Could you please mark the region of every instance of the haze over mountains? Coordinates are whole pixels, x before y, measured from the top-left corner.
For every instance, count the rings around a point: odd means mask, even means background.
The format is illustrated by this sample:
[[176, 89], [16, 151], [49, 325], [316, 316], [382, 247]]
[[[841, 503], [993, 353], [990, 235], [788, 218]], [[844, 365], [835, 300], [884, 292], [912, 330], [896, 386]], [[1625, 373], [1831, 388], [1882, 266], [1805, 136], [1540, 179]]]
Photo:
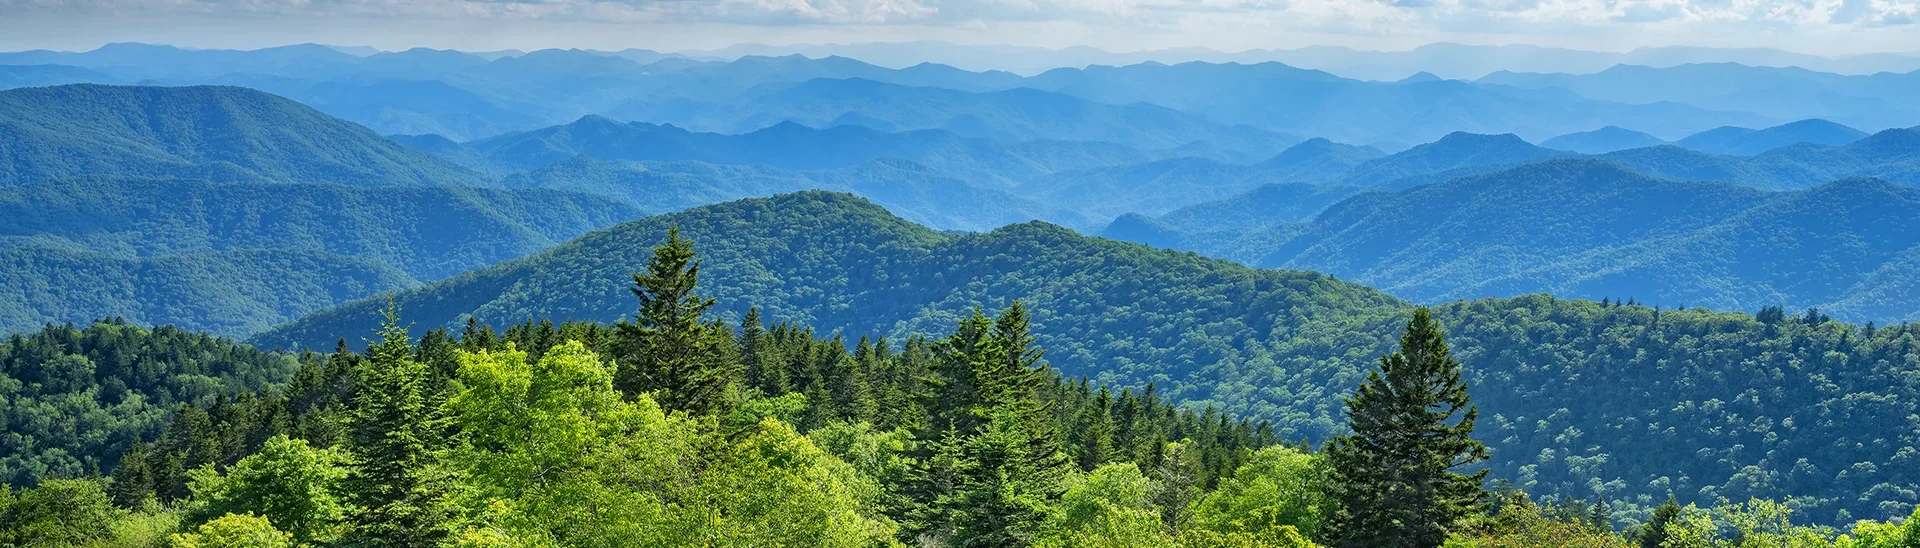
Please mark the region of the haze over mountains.
[[[1817, 116], [1871, 131], [1920, 123], [1907, 90], [1920, 66], [1876, 76], [1825, 75], [1795, 68], [1739, 67], [1737, 80], [1715, 87], [1694, 83], [1725, 80], [1726, 65], [1676, 65], [1646, 73], [1615, 70], [1586, 75], [1502, 73], [1475, 81], [1419, 79], [1377, 81], [1263, 61], [1252, 64], [1188, 62], [1057, 68], [1029, 76], [920, 63], [895, 70], [842, 57], [742, 57], [730, 60], [553, 49], [506, 56], [419, 49], [360, 57], [324, 46], [302, 45], [252, 51], [194, 50], [136, 44], [116, 44], [86, 53], [32, 52], [0, 54], [0, 84], [18, 86], [72, 83], [240, 85], [277, 93], [386, 134], [438, 134], [460, 141], [565, 123], [593, 113], [623, 121], [670, 122], [696, 130], [741, 133], [789, 121], [818, 126], [850, 124], [889, 130], [944, 128], [969, 136], [1112, 141], [1151, 149], [1199, 143], [1234, 153], [1315, 136], [1397, 150], [1453, 132], [1515, 133], [1534, 141], [1613, 124], [1671, 139], [1720, 126], [1764, 127]], [[1773, 89], [1793, 89], [1802, 96], [1771, 101]], [[1525, 71], [1524, 55], [1506, 68]]]
[[[718, 302], [709, 319], [739, 325], [752, 311], [782, 337], [820, 343], [789, 359], [821, 373], [874, 357], [867, 335], [892, 352], [951, 331], [969, 313], [1023, 304], [1049, 368], [1071, 378], [1157, 394], [1207, 425], [1245, 416], [1279, 439], [1317, 444], [1347, 431], [1343, 398], [1387, 351], [1417, 305], [1431, 305], [1462, 363], [1496, 476], [1551, 501], [1609, 500], [1605, 524], [1639, 522], [1670, 495], [1686, 502], [1792, 497], [1797, 519], [1825, 525], [1894, 518], [1920, 507], [1920, 376], [1920, 95], [1920, 58], [1891, 54], [1827, 59], [1763, 50], [1649, 49], [1623, 53], [1440, 44], [1392, 54], [1325, 48], [1221, 54], [1197, 50], [1119, 54], [918, 43], [680, 52], [358, 50], [308, 44], [245, 52], [120, 43], [89, 52], [0, 53], [0, 334], [107, 318], [142, 326], [169, 324], [268, 351], [362, 349], [392, 303], [408, 326], [450, 332], [522, 324], [515, 344], [557, 335], [540, 320], [610, 323], [635, 318], [635, 281], [671, 229], [690, 240], [699, 260], [699, 293]], [[45, 375], [0, 387], [107, 405], [126, 391], [71, 389]], [[114, 443], [157, 437], [162, 417], [118, 429]], [[860, 391], [851, 383], [802, 394], [814, 402]], [[1226, 468], [1221, 453], [1196, 459]]]

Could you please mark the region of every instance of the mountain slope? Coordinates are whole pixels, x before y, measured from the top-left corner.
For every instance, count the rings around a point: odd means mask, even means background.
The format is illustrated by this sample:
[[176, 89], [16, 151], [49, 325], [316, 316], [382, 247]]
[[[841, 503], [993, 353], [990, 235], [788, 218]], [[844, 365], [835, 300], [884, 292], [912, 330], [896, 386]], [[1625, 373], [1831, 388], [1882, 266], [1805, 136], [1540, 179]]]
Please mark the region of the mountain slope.
[[1759, 130], [1731, 127], [1723, 127], [1686, 137], [1675, 143], [1681, 147], [1708, 153], [1741, 156], [1751, 156], [1786, 146], [1804, 143], [1813, 145], [1836, 146], [1844, 145], [1868, 136], [1864, 132], [1836, 123], [1819, 119], [1808, 119]]
[[1121, 164], [1138, 160], [1146, 154], [1131, 148], [1110, 143], [1043, 140], [1012, 142], [964, 137], [941, 129], [889, 133], [860, 126], [838, 126], [819, 130], [794, 123], [783, 123], [742, 134], [697, 133], [676, 127], [637, 122], [622, 123], [598, 116], [586, 116], [570, 124], [499, 136], [466, 144], [462, 149], [436, 151], [446, 157], [466, 152], [483, 156], [501, 170], [531, 170], [581, 154], [602, 160], [658, 161], [696, 161], [720, 164], [753, 164], [800, 170], [837, 169], [885, 158], [896, 158], [922, 164], [959, 178], [1002, 186], [1057, 171]]
[[587, 231], [641, 216], [638, 210], [612, 199], [557, 191], [444, 187], [362, 188], [333, 185], [238, 183], [93, 177], [0, 187], [0, 249], [8, 252], [6, 285], [16, 291], [0, 321], [0, 331], [25, 330], [46, 322], [84, 322], [117, 314], [147, 324], [176, 324], [228, 336], [245, 335], [319, 308], [383, 291], [441, 278], [534, 252]]
[[1408, 188], [1461, 176], [1490, 171], [1496, 168], [1567, 155], [1568, 153], [1538, 147], [1512, 134], [1488, 135], [1453, 132], [1436, 141], [1414, 147], [1404, 151], [1365, 162], [1356, 166], [1338, 181], [1344, 186]]
[[[973, 305], [997, 308], [1018, 297], [1032, 309], [1036, 334], [1049, 362], [1064, 373], [1135, 386], [1150, 382], [1176, 400], [1269, 418], [1283, 435], [1321, 439], [1337, 431], [1340, 400], [1389, 346], [1408, 305], [1366, 288], [1310, 272], [1253, 270], [1222, 261], [1082, 236], [1045, 224], [1015, 225], [984, 234], [937, 233], [900, 220], [855, 197], [825, 193], [805, 193], [715, 205], [613, 227], [542, 253], [395, 295], [406, 318], [424, 327], [455, 326], [471, 316], [495, 324], [547, 317], [611, 320], [629, 316], [635, 304], [625, 288], [669, 227], [678, 226], [702, 255], [702, 293], [716, 298], [730, 320], [755, 305], [773, 320], [797, 320], [823, 331], [901, 335], [944, 331]], [[1600, 493], [1621, 504], [1651, 507], [1673, 491], [1686, 499], [1793, 493], [1806, 501], [1797, 514], [1818, 522], [1897, 516], [1917, 502], [1907, 493], [1874, 485], [1907, 485], [1919, 479], [1907, 460], [1920, 437], [1901, 426], [1920, 410], [1920, 380], [1905, 372], [1919, 364], [1909, 352], [1916, 330], [1911, 324], [1873, 331], [1822, 320], [1757, 320], [1751, 315], [1596, 304], [1536, 296], [1455, 303], [1438, 308], [1482, 413], [1482, 436], [1493, 447], [1493, 473], [1539, 492], [1578, 498]], [[254, 339], [267, 346], [320, 346], [371, 331], [383, 302], [369, 299], [311, 316]], [[1640, 186], [1596, 193], [1602, 199], [1665, 190], [1670, 197], [1695, 187], [1649, 179]], [[1706, 458], [1672, 460], [1698, 451]]]
[[1648, 134], [1614, 126], [1607, 126], [1596, 130], [1558, 136], [1541, 142], [1540, 146], [1551, 149], [1588, 154], [1599, 154], [1621, 150], [1649, 147], [1663, 145], [1665, 141]]
[[0, 332], [22, 332], [51, 323], [84, 323], [113, 316], [144, 325], [169, 325], [226, 336], [242, 336], [327, 306], [419, 284], [404, 272], [389, 265], [345, 255], [311, 251], [251, 250], [180, 254], [149, 258], [123, 258], [71, 246], [34, 241], [0, 246]]
[[1655, 100], [1635, 103], [1597, 101], [1558, 89], [1532, 89], [1449, 80], [1393, 83], [1365, 82], [1271, 62], [1246, 65], [1191, 62], [1171, 65], [1150, 62], [1121, 67], [1099, 66], [1055, 69], [1026, 80], [1025, 85], [1113, 104], [1144, 102], [1189, 112], [1219, 121], [1250, 125], [1277, 132], [1325, 137], [1344, 142], [1377, 143], [1418, 143], [1458, 131], [1495, 134], [1514, 133], [1537, 139], [1605, 125], [1635, 127], [1658, 134], [1683, 134], [1718, 126], [1763, 123], [1773, 119], [1736, 112], [1718, 112], [1695, 106]]
[[371, 186], [436, 184], [475, 185], [487, 183], [482, 177], [450, 163], [387, 140], [362, 127], [336, 119], [292, 101], [252, 90], [222, 87], [121, 87], [86, 84], [0, 91], [0, 184], [79, 175], [106, 175], [325, 183]]
[[1887, 275], [1908, 268], [1920, 254], [1920, 190], [1871, 179], [1849, 179], [1775, 197], [1765, 203], [1698, 230], [1622, 245], [1598, 247], [1539, 269], [1491, 279], [1466, 291], [1495, 293], [1519, 287], [1544, 288], [1561, 294], [1586, 295], [1601, 293], [1636, 296], [1643, 301], [1752, 309], [1783, 303], [1812, 306], [1837, 317], [1871, 319], [1884, 322], [1920, 320], [1920, 305], [1911, 282]]
[[856, 125], [887, 131], [943, 129], [965, 136], [1009, 140], [1055, 140], [1111, 142], [1142, 149], [1174, 148], [1197, 141], [1237, 150], [1270, 153], [1297, 142], [1297, 138], [1244, 126], [1232, 126], [1164, 107], [1139, 103], [1119, 105], [1100, 103], [1065, 94], [1023, 88], [977, 93], [930, 87], [907, 86], [860, 79], [818, 79], [787, 87], [770, 86], [739, 98], [710, 102], [687, 99], [667, 102], [633, 102], [611, 112], [615, 118], [673, 124], [701, 131], [743, 133], [789, 121], [812, 127]]
[[914, 221], [943, 229], [980, 230], [1037, 219], [1084, 227], [1091, 221], [1077, 210], [1057, 207], [991, 187], [983, 187], [905, 160], [879, 159], [839, 169], [796, 171], [756, 165], [711, 164], [702, 162], [652, 162], [602, 161], [582, 155], [535, 170], [507, 177], [502, 183], [512, 188], [546, 188], [589, 193], [620, 199], [649, 211], [669, 211], [743, 198], [817, 189], [856, 193], [885, 206]]

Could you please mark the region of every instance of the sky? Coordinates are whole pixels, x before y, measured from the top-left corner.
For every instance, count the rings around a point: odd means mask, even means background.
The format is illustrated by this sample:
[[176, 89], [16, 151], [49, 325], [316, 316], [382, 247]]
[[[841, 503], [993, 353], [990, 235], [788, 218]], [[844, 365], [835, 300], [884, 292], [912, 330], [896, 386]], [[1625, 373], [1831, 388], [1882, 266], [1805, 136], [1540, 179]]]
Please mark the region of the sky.
[[739, 43], [802, 44], [940, 40], [963, 44], [1059, 47], [1090, 46], [1121, 52], [1190, 47], [1232, 51], [1329, 45], [1381, 51], [1405, 50], [1427, 43], [1520, 44], [1608, 51], [1660, 46], [1765, 47], [1822, 55], [1920, 51], [1920, 0], [0, 0], [0, 50], [46, 49], [87, 50], [109, 42], [133, 41], [207, 48], [252, 48], [308, 42], [398, 50], [421, 46], [476, 51], [570, 47], [614, 50], [634, 47], [668, 51], [712, 49]]

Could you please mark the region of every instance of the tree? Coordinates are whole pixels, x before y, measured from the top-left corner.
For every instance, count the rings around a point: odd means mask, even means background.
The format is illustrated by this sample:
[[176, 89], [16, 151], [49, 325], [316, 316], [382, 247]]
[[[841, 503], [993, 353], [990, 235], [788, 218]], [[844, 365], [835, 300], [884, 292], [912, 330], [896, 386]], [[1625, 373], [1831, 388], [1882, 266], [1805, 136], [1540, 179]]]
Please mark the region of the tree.
[[416, 360], [405, 328], [400, 325], [398, 307], [389, 304], [378, 343], [372, 346], [357, 372], [356, 405], [349, 418], [349, 446], [354, 457], [345, 482], [349, 501], [354, 505], [353, 528], [345, 539], [349, 545], [383, 547], [421, 547], [435, 545], [448, 534], [447, 479], [437, 460], [443, 429], [439, 408], [427, 399], [428, 369]]
[[1456, 470], [1488, 459], [1487, 447], [1471, 437], [1478, 410], [1470, 404], [1459, 361], [1453, 359], [1439, 327], [1425, 307], [1416, 309], [1401, 338], [1399, 350], [1381, 358], [1378, 370], [1370, 372], [1354, 396], [1345, 399], [1352, 434], [1334, 438], [1326, 452], [1333, 469], [1341, 510], [1338, 515], [1336, 537], [1340, 546], [1383, 548], [1431, 548], [1440, 546], [1461, 519], [1484, 512], [1487, 496], [1483, 486], [1487, 470], [1461, 474]]
[[719, 338], [731, 336], [701, 321], [716, 301], [695, 294], [700, 267], [690, 242], [680, 237], [678, 228], [668, 231], [668, 242], [654, 249], [646, 272], [633, 275], [633, 293], [642, 301], [635, 321], [619, 325], [627, 349], [615, 384], [628, 394], [650, 394], [662, 407], [702, 414], [713, 414], [723, 407], [729, 391], [744, 384], [744, 374], [739, 363], [723, 359]]
[[1028, 420], [1011, 407], [998, 407], [990, 414], [980, 434], [965, 441], [960, 468], [961, 484], [956, 491], [954, 547], [992, 547], [1025, 546], [1033, 541], [1058, 510], [1056, 502], [1062, 493], [1061, 482], [1070, 467], [1063, 454], [1056, 449], [1046, 453], [1045, 445], [1035, 443], [1036, 437], [1027, 428]]
[[1068, 487], [1062, 497], [1058, 523], [1050, 526], [1048, 534], [1035, 544], [1043, 546], [1104, 547], [1169, 546], [1175, 542], [1161, 527], [1159, 512], [1152, 502], [1153, 484], [1133, 463], [1104, 464], [1085, 475], [1077, 474], [1068, 481]]
[[1197, 504], [1192, 519], [1192, 526], [1224, 534], [1239, 532], [1254, 535], [1288, 525], [1309, 538], [1320, 536], [1323, 520], [1331, 510], [1332, 502], [1327, 495], [1327, 470], [1322, 458], [1282, 446], [1271, 446], [1256, 452], [1250, 460]]
[[1667, 527], [1679, 516], [1680, 508], [1675, 499], [1670, 496], [1667, 501], [1656, 508], [1642, 528], [1638, 540], [1639, 548], [1663, 548], [1668, 538]]
[[98, 481], [75, 479], [49, 479], [21, 493], [16, 500], [6, 501], [8, 494], [0, 490], [0, 545], [24, 546], [80, 546], [106, 539], [112, 533], [111, 526], [118, 513]]
[[292, 535], [276, 529], [269, 518], [247, 514], [228, 514], [203, 524], [193, 532], [174, 534], [171, 544], [175, 548], [291, 548], [295, 546]]
[[260, 451], [237, 462], [226, 476], [220, 476], [209, 467], [196, 471], [191, 487], [194, 499], [188, 525], [210, 521], [219, 516], [258, 513], [302, 543], [332, 539], [335, 527], [344, 516], [345, 508], [338, 495], [339, 483], [345, 476], [344, 455], [337, 450], [311, 448], [306, 442], [281, 435], [268, 440]]

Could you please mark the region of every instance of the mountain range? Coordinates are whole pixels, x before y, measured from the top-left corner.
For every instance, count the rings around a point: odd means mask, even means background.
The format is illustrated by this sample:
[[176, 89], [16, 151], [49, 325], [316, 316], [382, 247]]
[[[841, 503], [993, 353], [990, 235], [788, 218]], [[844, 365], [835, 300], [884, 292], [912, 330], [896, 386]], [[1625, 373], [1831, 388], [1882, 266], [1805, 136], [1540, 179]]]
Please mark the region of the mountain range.
[[[1018, 298], [1032, 311], [1035, 334], [1053, 368], [1100, 382], [1137, 386], [1150, 382], [1174, 400], [1270, 419], [1282, 436], [1321, 440], [1337, 428], [1340, 399], [1391, 340], [1409, 305], [1372, 289], [1321, 274], [1295, 270], [1255, 270], [1234, 263], [1081, 235], [1043, 222], [1012, 225], [984, 233], [941, 233], [912, 224], [852, 195], [809, 192], [718, 204], [610, 227], [528, 257], [393, 294], [406, 319], [423, 327], [459, 327], [470, 319], [498, 325], [533, 318], [615, 321], [635, 313], [628, 285], [669, 228], [678, 228], [701, 257], [700, 289], [730, 322], [756, 306], [768, 321], [799, 321], [823, 332], [883, 334], [890, 340], [947, 329], [972, 307], [999, 308]], [[1897, 374], [1902, 326], [1862, 335], [1859, 327], [1823, 320], [1761, 320], [1749, 315], [1526, 297], [1457, 302], [1439, 308], [1484, 420], [1496, 474], [1560, 496], [1593, 496], [1596, 482], [1609, 498], [1651, 505], [1671, 490], [1702, 496], [1747, 496], [1789, 483], [1807, 498], [1808, 516], [1873, 515], [1879, 496], [1858, 500], [1857, 491], [1872, 483], [1909, 481], [1913, 470], [1891, 465], [1859, 478], [1842, 472], [1853, 462], [1896, 462], [1894, 444], [1863, 444], [1860, 452], [1834, 460], [1834, 444], [1852, 445], [1877, 421], [1912, 413], [1920, 386]], [[367, 299], [316, 314], [255, 337], [252, 342], [271, 348], [321, 348], [371, 332], [387, 300]], [[1679, 464], [1644, 448], [1663, 439], [1706, 448], [1749, 447]], [[1857, 390], [1883, 394], [1890, 407], [1831, 414]], [[1773, 395], [1764, 400], [1724, 401], [1710, 410], [1675, 409], [1672, 403], [1750, 392]], [[1768, 201], [1762, 191], [1728, 187], [1736, 194], [1695, 193], [1729, 207]], [[1725, 420], [1754, 413], [1783, 418], [1752, 430], [1723, 428]], [[1662, 193], [1608, 207], [1684, 208]], [[1537, 458], [1542, 450], [1568, 446], [1579, 461]], [[1781, 435], [1786, 416], [1797, 425], [1823, 425], [1795, 436]], [[1808, 462], [1814, 481], [1802, 480], [1793, 462]], [[1559, 162], [1552, 165], [1578, 170], [1594, 162]], [[1812, 379], [1841, 383], [1824, 393]], [[1836, 348], [1844, 333], [1863, 342]], [[1848, 182], [1836, 191], [1876, 185]], [[1644, 189], [1619, 188], [1619, 198]]]
[[[1438, 302], [1541, 291], [1577, 298], [1631, 297], [1650, 304], [1748, 310], [1771, 305], [1819, 308], [1837, 317], [1898, 322], [1920, 319], [1920, 303], [1904, 297], [1907, 283], [1887, 277], [1911, 267], [1920, 244], [1903, 225], [1920, 218], [1920, 189], [1873, 179], [1845, 179], [1796, 191], [1770, 192], [1735, 184], [1659, 179], [1599, 159], [1583, 158], [1542, 162], [1405, 190], [1364, 193], [1334, 204], [1307, 220], [1287, 211], [1256, 222], [1239, 220], [1210, 227], [1204, 215], [1169, 216], [1167, 220], [1124, 218], [1107, 227], [1104, 236], [1191, 249], [1261, 267], [1311, 269], [1373, 286], [1415, 301]], [[1195, 208], [1219, 212], [1271, 199], [1257, 194]]]
[[295, 102], [249, 89], [217, 87], [168, 88], [84, 85], [0, 90], [0, 180], [0, 184], [73, 176], [105, 174], [150, 177], [180, 177], [219, 180], [263, 179], [290, 182], [366, 185], [440, 184], [481, 185], [485, 178], [456, 165], [387, 140], [361, 126], [336, 119]]
[[[1760, 127], [1818, 116], [1871, 131], [1920, 123], [1902, 90], [1913, 80], [1913, 72], [1855, 76], [1756, 66], [1676, 65], [1643, 74], [1625, 67], [1596, 74], [1500, 73], [1469, 82], [1445, 71], [1431, 78], [1355, 79], [1263, 58], [1168, 64], [1144, 60], [1119, 66], [1061, 66], [1029, 76], [924, 63], [889, 68], [845, 57], [668, 55], [638, 51], [549, 50], [484, 54], [422, 49], [359, 56], [324, 46], [300, 45], [251, 51], [197, 50], [138, 44], [115, 44], [90, 52], [0, 52], [0, 87], [74, 83], [243, 86], [276, 93], [387, 134], [439, 134], [461, 142], [563, 123], [596, 114], [623, 121], [670, 123], [694, 130], [742, 133], [789, 121], [815, 126], [860, 125], [885, 130], [945, 128], [967, 136], [1000, 139], [1106, 140], [1143, 148], [1171, 148], [1199, 141], [1227, 151], [1267, 156], [1304, 137], [1323, 137], [1395, 150], [1456, 132], [1511, 133], [1535, 140], [1609, 125], [1629, 127], [1667, 140], [1721, 126]], [[1692, 83], [1724, 78], [1731, 69], [1739, 85], [1717, 94], [1690, 93]], [[1807, 90], [1792, 99], [1765, 100], [1768, 89]], [[1347, 54], [1336, 50], [1317, 50], [1330, 58]], [[1428, 58], [1448, 45], [1419, 53]]]

